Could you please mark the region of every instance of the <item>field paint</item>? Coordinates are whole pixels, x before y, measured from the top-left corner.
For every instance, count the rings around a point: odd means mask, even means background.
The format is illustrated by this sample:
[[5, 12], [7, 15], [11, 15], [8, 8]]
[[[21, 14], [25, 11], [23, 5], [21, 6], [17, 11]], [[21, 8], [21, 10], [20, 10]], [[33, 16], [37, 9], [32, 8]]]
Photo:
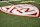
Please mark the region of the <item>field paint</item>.
[[[6, 7], [2, 7], [3, 10], [6, 10], [2, 12], [8, 13], [8, 14], [19, 15], [20, 16], [38, 17], [39, 16], [39, 9], [37, 7], [34, 6], [29, 4], [17, 4], [17, 5], [12, 5], [12, 6], [11, 5]], [[10, 8], [7, 10], [8, 7]], [[10, 12], [11, 11], [11, 13]], [[15, 7], [15, 8], [14, 8]], [[7, 11], [7, 12], [6, 11]]]
[[1, 12], [1, 7], [0, 10]]

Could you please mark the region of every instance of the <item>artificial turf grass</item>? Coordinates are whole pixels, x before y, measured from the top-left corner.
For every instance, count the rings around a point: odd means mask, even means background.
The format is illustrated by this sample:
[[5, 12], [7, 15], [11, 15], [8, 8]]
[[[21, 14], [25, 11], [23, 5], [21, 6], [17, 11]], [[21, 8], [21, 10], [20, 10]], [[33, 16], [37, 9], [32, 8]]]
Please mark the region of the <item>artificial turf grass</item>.
[[40, 19], [38, 18], [26, 17], [17, 16], [6, 14], [0, 11], [0, 27], [40, 27]]
[[0, 2], [0, 7], [5, 6], [11, 5], [11, 3], [5, 2]]

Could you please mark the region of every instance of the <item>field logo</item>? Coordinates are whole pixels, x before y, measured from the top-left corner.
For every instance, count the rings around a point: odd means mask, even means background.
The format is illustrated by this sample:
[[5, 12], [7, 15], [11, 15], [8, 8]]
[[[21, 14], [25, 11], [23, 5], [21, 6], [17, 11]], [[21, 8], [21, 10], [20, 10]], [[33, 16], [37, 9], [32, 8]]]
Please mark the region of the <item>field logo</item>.
[[0, 8], [1, 10], [2, 11], [6, 13], [14, 15], [23, 16], [33, 17], [37, 17], [39, 15], [39, 11], [38, 8], [32, 5], [28, 4], [16, 4], [18, 5], [13, 5], [2, 7]]

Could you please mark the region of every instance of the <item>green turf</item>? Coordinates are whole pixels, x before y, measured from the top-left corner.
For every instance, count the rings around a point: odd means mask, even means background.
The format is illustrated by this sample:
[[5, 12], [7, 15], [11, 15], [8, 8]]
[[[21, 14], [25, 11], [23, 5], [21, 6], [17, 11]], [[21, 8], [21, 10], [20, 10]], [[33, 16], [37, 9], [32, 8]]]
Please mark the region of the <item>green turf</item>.
[[0, 7], [5, 6], [11, 5], [11, 3], [5, 2], [0, 2]]
[[26, 17], [16, 16], [7, 14], [0, 12], [0, 27], [40, 27], [40, 19], [38, 18]]
[[[9, 15], [9, 14], [6, 14], [0, 11], [0, 27], [40, 27], [40, 18], [32, 18], [32, 17], [21, 17], [21, 16], [14, 16], [14, 15]], [[27, 3], [27, 4], [32, 4], [38, 7], [38, 8], [40, 8], [40, 4], [37, 4], [37, 3]], [[5, 3], [3, 3], [2, 4], [0, 3], [0, 6], [10, 5], [8, 4], [7, 3], [5, 4]], [[16, 4], [16, 2], [14, 4]], [[19, 3], [17, 3], [18, 5]], [[13, 4], [13, 2], [12, 3]], [[11, 5], [11, 4], [10, 4]]]

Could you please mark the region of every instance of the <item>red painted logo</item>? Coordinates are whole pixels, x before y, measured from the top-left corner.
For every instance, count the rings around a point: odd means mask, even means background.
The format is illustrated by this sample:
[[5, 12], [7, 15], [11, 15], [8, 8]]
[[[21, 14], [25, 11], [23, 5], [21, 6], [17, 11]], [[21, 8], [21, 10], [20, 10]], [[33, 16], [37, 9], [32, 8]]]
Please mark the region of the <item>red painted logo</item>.
[[32, 5], [28, 4], [18, 4], [16, 5], [12, 5], [8, 6], [0, 7], [0, 11], [10, 14], [15, 15], [22, 16], [33, 17], [38, 17], [39, 15], [39, 9], [36, 7]]

